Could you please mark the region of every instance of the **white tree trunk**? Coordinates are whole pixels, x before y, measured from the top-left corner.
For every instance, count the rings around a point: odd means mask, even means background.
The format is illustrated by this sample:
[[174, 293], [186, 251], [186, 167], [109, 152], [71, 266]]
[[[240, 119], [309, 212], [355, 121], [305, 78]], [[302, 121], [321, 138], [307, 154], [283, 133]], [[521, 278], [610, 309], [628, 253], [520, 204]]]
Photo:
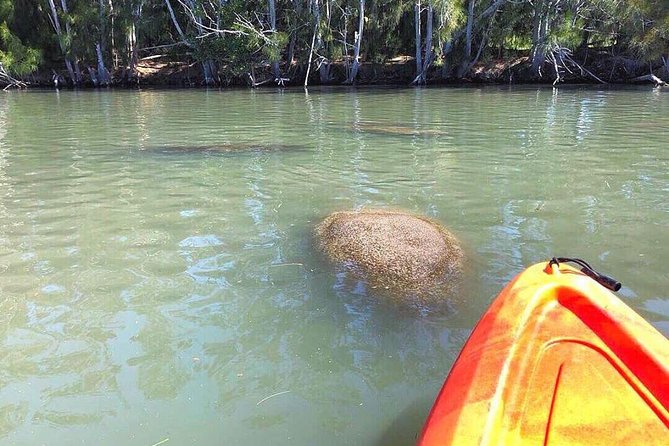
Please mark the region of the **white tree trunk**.
[[170, 2], [170, 0], [164, 0], [169, 12], [172, 21], [178, 33], [181, 38], [183, 43], [187, 45], [188, 47], [192, 48], [192, 44], [188, 41], [179, 23], [176, 18], [174, 11]]
[[[446, 58], [450, 53], [453, 49], [454, 43], [458, 41], [466, 32], [466, 27], [465, 29], [461, 29], [456, 32], [451, 36], [450, 40], [445, 42], [442, 47], [442, 56], [445, 62], [444, 61], [445, 73], [447, 68]], [[496, 12], [501, 6], [505, 4], [508, 0], [494, 0], [489, 7], [484, 10], [473, 22], [472, 27], [477, 25], [480, 22]]]
[[427, 73], [433, 61], [433, 53], [432, 49], [433, 33], [434, 9], [431, 2], [428, 3], [426, 21], [426, 30], [425, 41], [423, 45], [420, 29], [421, 28], [420, 19], [420, 2], [417, 2], [415, 6], [416, 19], [415, 21], [416, 43], [416, 60], [417, 74], [411, 84], [426, 84]]
[[[297, 30], [292, 29], [290, 33], [290, 41], [288, 46], [287, 59], [286, 57], [287, 65], [287, 69], [290, 70], [294, 63], [295, 53], [295, 49], [297, 37]], [[300, 14], [302, 9], [300, 0], [293, 0], [294, 8], [298, 15]]]
[[75, 59], [73, 64], [74, 66], [74, 71], [76, 78], [77, 79], [79, 83], [81, 83], [83, 79], [81, 71], [79, 64], [79, 60], [77, 59]]
[[311, 47], [308, 60], [307, 69], [304, 82], [304, 87], [307, 87], [311, 69], [316, 40], [317, 35], [319, 31], [320, 13], [320, 8], [318, 0], [313, 0], [312, 7], [313, 7], [314, 23], [314, 29], [312, 37]]
[[546, 59], [546, 55], [548, 48], [548, 35], [550, 30], [551, 20], [558, 11], [561, 0], [540, 0], [535, 5], [532, 35], [532, 47], [531, 51], [532, 71], [537, 75], [542, 76], [541, 69]]
[[418, 0], [414, 5], [414, 13], [415, 35], [415, 52], [416, 74], [416, 79], [420, 79], [422, 72], [422, 47], [421, 24], [421, 4]]
[[432, 49], [433, 33], [434, 9], [431, 3], [429, 2], [427, 12], [427, 19], [426, 28], [425, 45], [422, 72], [422, 79], [424, 83], [426, 79], [427, 72], [431, 65], [433, 60], [433, 53]]
[[136, 25], [137, 16], [133, 13], [133, 20], [129, 29], [127, 38], [128, 42], [128, 52], [129, 66], [128, 81], [135, 79], [137, 71], [136, 67], [138, 62], [137, 40]]
[[110, 21], [110, 38], [112, 57], [113, 58], [112, 63], [113, 70], [117, 70], [119, 67], [119, 58], [118, 51], [115, 44], [115, 15], [114, 8], [112, 0], [108, 0], [109, 11]]
[[465, 63], [468, 64], [471, 59], [472, 53], [472, 33], [474, 18], [474, 14], [475, 0], [469, 0], [468, 6], [468, 10], [466, 30], [465, 55]]
[[87, 67], [89, 74], [89, 75], [91, 82], [94, 86], [98, 86], [99, 84], [97, 77], [97, 75], [96, 70], [91, 67]]
[[129, 71], [126, 79], [130, 82], [139, 82], [139, 78], [137, 70], [138, 57], [137, 27], [142, 15], [143, 6], [145, 0], [139, 0], [132, 11], [132, 20], [128, 38], [128, 45]]
[[357, 76], [360, 65], [360, 51], [363, 33], [364, 23], [364, 11], [365, 1], [361, 0], [359, 2], [359, 17], [358, 30], [356, 34], [355, 45], [354, 49], [353, 64], [346, 83], [354, 83]]
[[[276, 9], [274, 0], [268, 0], [268, 8], [270, 23], [271, 32], [276, 33], [277, 29], [276, 28]], [[281, 75], [279, 65], [279, 60], [271, 60], [273, 76], [277, 79], [281, 79]]]
[[129, 32], [128, 38], [129, 52], [129, 65], [131, 73], [134, 73], [138, 59], [137, 46], [137, 42], [136, 25], [134, 20], [130, 27]]
[[96, 45], [97, 65], [97, 71], [99, 84], [106, 86], [110, 84], [111, 80], [109, 72], [105, 66], [102, 52], [101, 43], [97, 41]]
[[[52, 25], [57, 35], [59, 41], [59, 45], [64, 57], [65, 61], [66, 68], [74, 86], [78, 84], [77, 78], [73, 69], [73, 66], [71, 61], [68, 57], [66, 49], [63, 43], [62, 33], [62, 29], [59, 21], [57, 9], [55, 5], [54, 0], [48, 0], [49, 4], [50, 12], [50, 17]], [[62, 5], [65, 4], [65, 0], [62, 0]]]

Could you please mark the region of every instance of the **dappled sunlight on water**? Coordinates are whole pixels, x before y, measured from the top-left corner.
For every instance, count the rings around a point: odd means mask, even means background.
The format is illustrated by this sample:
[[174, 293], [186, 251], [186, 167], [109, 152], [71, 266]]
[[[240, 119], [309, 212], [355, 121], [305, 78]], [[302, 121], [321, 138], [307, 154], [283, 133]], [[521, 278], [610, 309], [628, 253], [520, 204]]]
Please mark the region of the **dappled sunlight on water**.
[[[669, 158], [664, 147], [669, 130], [668, 97], [647, 88], [612, 90], [489, 87], [480, 89], [220, 91], [61, 92], [11, 93], [0, 99], [0, 444], [122, 444], [153, 445], [169, 437], [169, 444], [410, 444], [415, 438], [443, 380], [476, 321], [499, 289], [524, 267], [554, 255], [580, 256], [623, 282], [622, 297], [662, 331], [669, 333], [669, 277], [664, 264], [669, 238]], [[393, 300], [327, 264], [314, 248], [312, 227], [333, 211], [369, 207], [400, 208], [435, 219], [457, 234], [466, 253], [462, 283], [438, 305], [418, 309]]]

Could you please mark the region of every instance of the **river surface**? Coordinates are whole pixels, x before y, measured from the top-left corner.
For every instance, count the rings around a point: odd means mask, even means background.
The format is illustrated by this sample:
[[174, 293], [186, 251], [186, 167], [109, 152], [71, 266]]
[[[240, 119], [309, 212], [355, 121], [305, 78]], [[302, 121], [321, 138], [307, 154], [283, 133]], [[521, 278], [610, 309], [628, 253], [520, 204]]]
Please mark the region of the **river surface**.
[[[669, 89], [487, 88], [333, 90], [38, 92], [0, 94], [0, 445], [25, 445], [393, 445], [412, 444], [444, 378], [476, 321], [503, 285], [525, 267], [556, 255], [581, 257], [625, 284], [619, 295], [666, 335], [669, 325]], [[350, 287], [313, 249], [313, 226], [332, 211], [365, 207], [397, 208], [432, 217], [457, 235], [466, 253], [465, 281], [456, 296], [444, 296], [448, 309], [412, 308], [388, 303], [359, 286]]]

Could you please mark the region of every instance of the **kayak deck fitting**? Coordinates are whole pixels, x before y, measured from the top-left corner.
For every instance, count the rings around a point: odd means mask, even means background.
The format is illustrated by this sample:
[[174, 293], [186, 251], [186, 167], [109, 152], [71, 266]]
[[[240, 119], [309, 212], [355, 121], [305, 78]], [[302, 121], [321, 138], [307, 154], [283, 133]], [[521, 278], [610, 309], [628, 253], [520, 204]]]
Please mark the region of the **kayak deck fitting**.
[[446, 380], [428, 417], [418, 442], [420, 446], [457, 445], [669, 445], [669, 340], [592, 277], [593, 269], [583, 272], [554, 260], [529, 267], [505, 287], [475, 327]]

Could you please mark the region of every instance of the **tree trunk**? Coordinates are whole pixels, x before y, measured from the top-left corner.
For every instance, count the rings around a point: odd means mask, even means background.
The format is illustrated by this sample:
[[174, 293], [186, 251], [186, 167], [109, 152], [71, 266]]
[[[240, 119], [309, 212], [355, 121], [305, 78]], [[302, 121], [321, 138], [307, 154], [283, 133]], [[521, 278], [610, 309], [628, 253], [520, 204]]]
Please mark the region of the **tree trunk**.
[[[201, 62], [203, 74], [205, 84], [209, 86], [215, 84], [215, 79], [216, 69], [214, 61], [210, 59]], [[170, 0], [164, 0], [173, 23], [178, 33], [182, 40], [182, 42], [192, 49], [195, 47], [187, 38], [175, 16]], [[198, 17], [195, 24], [198, 30], [198, 35], [203, 35], [204, 31], [201, 26], [201, 19]], [[191, 10], [195, 10], [195, 5], [190, 0]]]
[[213, 84], [214, 83], [213, 78], [212, 68], [209, 60], [206, 60], [202, 62], [202, 66], [204, 79], [204, 83], [208, 86]]
[[[288, 46], [286, 62], [287, 60], [287, 70], [290, 70], [293, 65], [295, 56], [295, 49], [297, 37], [297, 30], [293, 28], [290, 31], [290, 40]], [[293, 0], [294, 9], [297, 14], [301, 14], [301, 0]]]
[[321, 61], [319, 66], [320, 84], [327, 84], [333, 81], [335, 79], [332, 75], [332, 71], [331, 69], [332, 65], [330, 61], [326, 59]]
[[107, 21], [104, 13], [105, 9], [104, 0], [98, 0], [99, 8], [99, 13], [100, 31], [99, 35], [98, 42], [101, 46], [102, 52], [106, 52], [107, 47], [106, 43], [106, 37]]
[[308, 87], [308, 81], [311, 69], [316, 40], [317, 35], [319, 31], [320, 13], [320, 8], [318, 0], [313, 0], [312, 7], [313, 7], [314, 23], [314, 28], [312, 38], [311, 46], [308, 60], [307, 69], [304, 82], [304, 87]]
[[[216, 67], [214, 61], [210, 59], [205, 59], [207, 60], [202, 61], [202, 64], [204, 83], [207, 86], [215, 85], [216, 81], [215, 77], [216, 71]], [[198, 36], [203, 37], [207, 32], [207, 30], [203, 28], [203, 22], [202, 17], [198, 14], [194, 14], [194, 11], [196, 11], [196, 5], [194, 0], [186, 0], [190, 6], [190, 11], [193, 17], [193, 21], [198, 31]]]
[[549, 26], [548, 22], [549, 18], [549, 10], [551, 7], [551, 1], [541, 0], [535, 4], [533, 24], [532, 32], [531, 67], [533, 73], [541, 78], [541, 69], [544, 63], [546, 56], [546, 39]]
[[412, 83], [413, 84], [421, 85], [426, 83], [427, 73], [433, 61], [433, 53], [432, 49], [433, 33], [434, 9], [430, 1], [427, 6], [426, 29], [425, 42], [423, 46], [420, 31], [420, 2], [418, 2], [415, 9], [417, 19], [415, 28], [417, 41], [416, 46], [416, 58], [417, 74]]
[[423, 60], [423, 82], [427, 81], [426, 80], [427, 72], [431, 65], [433, 60], [433, 53], [432, 49], [433, 33], [434, 9], [430, 1], [428, 5], [427, 14], [426, 32], [425, 41], [425, 52]]
[[473, 28], [475, 4], [475, 0], [468, 0], [468, 9], [466, 26], [465, 33], [465, 53], [462, 62], [458, 71], [458, 77], [462, 77], [466, 75], [469, 70], [469, 68], [472, 58], [472, 50]]
[[[452, 35], [450, 39], [443, 44], [442, 56], [444, 59], [444, 74], [448, 73], [447, 72], [447, 57], [453, 49], [453, 45], [466, 33], [466, 29], [460, 29]], [[485, 19], [489, 16], [497, 11], [501, 6], [505, 4], [508, 0], [495, 0], [492, 4], [481, 13], [473, 22], [472, 27], [476, 26], [480, 22]]]
[[420, 82], [422, 75], [422, 48], [421, 25], [421, 4], [418, 0], [414, 5], [414, 13], [415, 35], [415, 53], [416, 73], [416, 77], [417, 83], [422, 83]]
[[128, 50], [129, 68], [128, 81], [134, 80], [136, 76], [136, 68], [138, 61], [137, 43], [136, 24], [136, 16], [133, 16], [133, 21], [130, 27], [128, 38]]
[[[268, 9], [271, 29], [272, 33], [276, 33], [276, 15], [275, 0], [268, 0]], [[279, 65], [279, 60], [271, 60], [273, 75], [275, 79], [281, 79], [281, 75]]]
[[75, 59], [74, 62], [74, 72], [77, 80], [79, 84], [83, 81], [83, 79], [78, 59]]
[[65, 62], [66, 68], [74, 86], [78, 85], [77, 78], [75, 73], [73, 69], [73, 65], [70, 59], [66, 57]]
[[113, 70], [117, 70], [119, 66], [119, 60], [118, 51], [115, 44], [115, 15], [114, 8], [112, 0], [108, 0], [109, 13], [110, 17], [110, 38], [112, 58], [112, 64]]
[[97, 65], [98, 82], [102, 86], [108, 86], [111, 82], [110, 74], [105, 65], [103, 57], [101, 43], [97, 41], [96, 45]]
[[[63, 54], [65, 61], [66, 68], [74, 86], [78, 85], [77, 78], [75, 74], [71, 60], [68, 58], [67, 49], [64, 45], [62, 35], [62, 30], [58, 16], [58, 13], [55, 5], [54, 0], [48, 0], [49, 4], [50, 12], [50, 17], [52, 25], [57, 35], [61, 51]], [[65, 0], [62, 0], [61, 6], [66, 5]]]
[[448, 62], [449, 62], [447, 57], [452, 50], [453, 40], [450, 40], [443, 43], [442, 50], [443, 65], [442, 66], [442, 76], [445, 78], [449, 78], [451, 74], [451, 67]]
[[469, 0], [468, 5], [468, 11], [466, 29], [465, 55], [467, 65], [471, 59], [472, 53], [472, 33], [474, 18], [474, 14], [475, 0]]
[[92, 67], [88, 67], [89, 76], [92, 84], [97, 87], [99, 84], [97, 77], [96, 71]]
[[[74, 82], [75, 86], [82, 84], [82, 79], [81, 72], [78, 65], [78, 59], [74, 51], [70, 48], [70, 54], [71, 56], [70, 61], [70, 65], [74, 59], [74, 76], [75, 74]], [[68, 36], [68, 40], [70, 40], [71, 34], [71, 30], [70, 25], [68, 21], [65, 22], [66, 35]], [[66, 0], [61, 0], [61, 6], [65, 14], [68, 14], [68, 9]]]
[[293, 64], [294, 60], [294, 53], [296, 42], [296, 34], [294, 31], [291, 35], [289, 44], [288, 46], [287, 59], [288, 71]]
[[[77, 86], [82, 83], [82, 78], [80, 70], [77, 62], [78, 58], [72, 49], [70, 49], [70, 54], [71, 56], [69, 64], [72, 65], [72, 60], [74, 60], [74, 85]], [[66, 34], [69, 40], [71, 40], [71, 30], [70, 25], [67, 20], [65, 23]], [[65, 14], [68, 14], [68, 9], [66, 0], [61, 0], [61, 6]], [[66, 65], [68, 64], [66, 61]]]
[[169, 12], [172, 21], [178, 33], [181, 38], [183, 43], [187, 45], [190, 48], [192, 48], [192, 44], [188, 41], [178, 21], [177, 20], [171, 4], [169, 0], [164, 0]]
[[356, 34], [353, 63], [353, 64], [346, 83], [354, 83], [357, 76], [360, 65], [360, 51], [363, 33], [364, 21], [364, 11], [365, 1], [363, 0], [359, 0], [359, 17], [358, 30]]

